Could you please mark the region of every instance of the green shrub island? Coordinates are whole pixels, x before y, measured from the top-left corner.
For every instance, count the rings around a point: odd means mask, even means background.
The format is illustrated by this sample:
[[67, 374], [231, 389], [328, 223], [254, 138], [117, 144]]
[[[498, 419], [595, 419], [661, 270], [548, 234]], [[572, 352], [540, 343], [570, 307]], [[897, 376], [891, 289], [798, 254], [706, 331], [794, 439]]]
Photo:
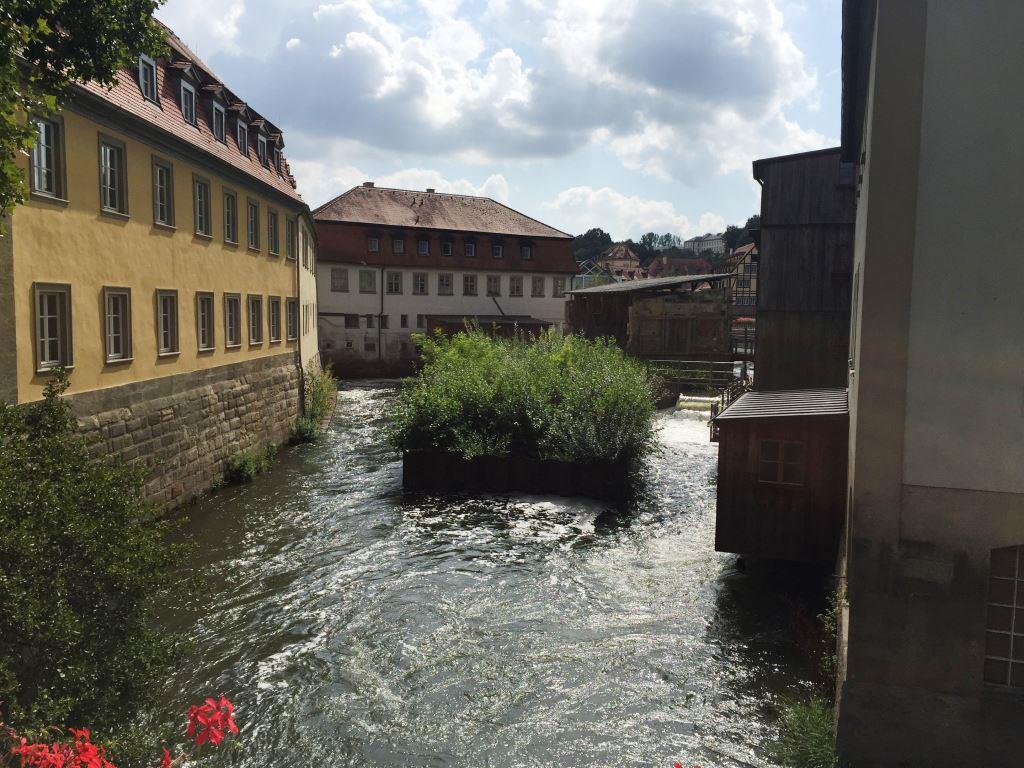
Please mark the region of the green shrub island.
[[153, 610], [160, 590], [169, 585], [182, 552], [167, 542], [168, 524], [153, 522], [151, 510], [141, 499], [142, 469], [104, 458], [93, 458], [62, 395], [68, 381], [61, 371], [48, 386], [42, 402], [18, 407], [0, 404], [0, 723], [26, 733], [53, 726], [88, 726], [104, 737], [125, 738], [125, 725], [150, 698], [172, 661], [172, 639], [157, 628]]
[[584, 463], [637, 462], [654, 447], [654, 398], [656, 383], [642, 364], [624, 355], [611, 339], [594, 341], [549, 330], [534, 338], [494, 339], [475, 329], [446, 338], [441, 335], [415, 338], [422, 349], [422, 368], [419, 375], [405, 383], [389, 426], [390, 441], [400, 451], [439, 450], [457, 452], [467, 459], [482, 456], [518, 456]]
[[330, 414], [334, 404], [338, 384], [333, 374], [332, 367], [328, 364], [322, 367], [307, 367], [304, 378], [304, 414], [297, 418], [291, 434], [290, 443], [297, 444], [313, 442], [320, 436], [322, 423]]
[[277, 444], [271, 443], [262, 451], [242, 451], [234, 454], [226, 460], [224, 479], [227, 484], [235, 484], [251, 482], [256, 476], [265, 472], [270, 468], [277, 451]]

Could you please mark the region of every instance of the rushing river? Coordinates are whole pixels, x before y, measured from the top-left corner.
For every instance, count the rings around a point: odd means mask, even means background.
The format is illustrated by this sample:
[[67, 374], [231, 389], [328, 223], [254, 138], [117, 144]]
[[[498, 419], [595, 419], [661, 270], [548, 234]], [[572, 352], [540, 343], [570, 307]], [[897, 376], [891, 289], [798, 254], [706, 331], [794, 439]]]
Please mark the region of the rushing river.
[[165, 706], [151, 714], [157, 721], [177, 723], [187, 702], [223, 692], [235, 700], [243, 745], [234, 762], [246, 766], [458, 766], [466, 768], [548, 766], [711, 766], [771, 766], [776, 704], [781, 694], [801, 690], [811, 673], [798, 648], [792, 619], [800, 591], [786, 575], [738, 572], [735, 558], [713, 552], [716, 447], [709, 443], [704, 414], [677, 412], [659, 416], [661, 452], [650, 461], [651, 498], [628, 512], [613, 513], [600, 503], [573, 498], [403, 497], [400, 462], [383, 440], [383, 417], [395, 393], [391, 383], [344, 386], [331, 428], [319, 443], [283, 451], [271, 472], [246, 487], [224, 489], [193, 508], [184, 532], [197, 544], [186, 567], [207, 577], [200, 593], [171, 599], [162, 611], [165, 621], [194, 641], [186, 662], [167, 683]]

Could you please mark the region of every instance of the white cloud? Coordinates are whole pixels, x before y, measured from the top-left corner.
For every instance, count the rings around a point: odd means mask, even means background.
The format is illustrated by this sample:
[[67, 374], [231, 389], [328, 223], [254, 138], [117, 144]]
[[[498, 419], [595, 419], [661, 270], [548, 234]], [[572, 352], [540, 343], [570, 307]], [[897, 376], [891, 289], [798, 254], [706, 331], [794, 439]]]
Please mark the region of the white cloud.
[[724, 217], [718, 214], [707, 212], [700, 215], [697, 226], [698, 231], [704, 233], [719, 233], [724, 231], [727, 225]]
[[[554, 226], [577, 235], [595, 226], [601, 227], [617, 240], [629, 238], [638, 239], [647, 232], [672, 233], [684, 238], [696, 233], [688, 218], [677, 211], [671, 202], [628, 196], [607, 187], [597, 189], [587, 186], [578, 186], [563, 190], [550, 202], [542, 206], [551, 212]], [[704, 214], [701, 218], [702, 223], [710, 216], [715, 214]]]
[[293, 37], [289, 38], [284, 47], [289, 50], [293, 49], [301, 45], [301, 38]]

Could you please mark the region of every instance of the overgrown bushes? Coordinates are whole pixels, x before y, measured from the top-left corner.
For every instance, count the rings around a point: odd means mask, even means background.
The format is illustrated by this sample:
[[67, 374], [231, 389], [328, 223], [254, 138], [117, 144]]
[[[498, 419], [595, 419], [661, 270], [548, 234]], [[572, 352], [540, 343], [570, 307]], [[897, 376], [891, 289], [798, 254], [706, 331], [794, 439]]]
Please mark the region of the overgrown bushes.
[[390, 441], [400, 450], [447, 450], [472, 458], [478, 456], [520, 456], [587, 463], [637, 461], [653, 447], [654, 384], [642, 365], [624, 355], [612, 341], [592, 341], [548, 331], [535, 340], [495, 339], [475, 330], [449, 337], [417, 337], [422, 350], [422, 370], [404, 386], [389, 428]]
[[250, 482], [258, 475], [268, 470], [277, 451], [277, 444], [271, 443], [262, 451], [241, 451], [229, 457], [225, 465], [225, 483], [232, 484]]
[[291, 440], [293, 444], [313, 442], [320, 436], [322, 422], [330, 414], [337, 392], [337, 383], [329, 363], [322, 367], [307, 367], [304, 378], [304, 414], [297, 418], [292, 431]]
[[785, 765], [794, 768], [834, 768], [837, 764], [834, 741], [833, 707], [830, 702], [822, 698], [812, 697], [805, 701], [790, 701], [783, 705], [780, 717], [781, 734], [778, 749], [781, 762]]
[[91, 457], [68, 406], [59, 397], [68, 385], [62, 373], [47, 388], [44, 401], [19, 408], [0, 403], [0, 723], [29, 733], [50, 726], [88, 725], [103, 736], [125, 733], [121, 725], [131, 719], [152, 693], [171, 660], [171, 639], [155, 627], [153, 610], [159, 590], [169, 584], [181, 552], [167, 542], [167, 524], [146, 522], [152, 515], [139, 496], [143, 473], [135, 467]]

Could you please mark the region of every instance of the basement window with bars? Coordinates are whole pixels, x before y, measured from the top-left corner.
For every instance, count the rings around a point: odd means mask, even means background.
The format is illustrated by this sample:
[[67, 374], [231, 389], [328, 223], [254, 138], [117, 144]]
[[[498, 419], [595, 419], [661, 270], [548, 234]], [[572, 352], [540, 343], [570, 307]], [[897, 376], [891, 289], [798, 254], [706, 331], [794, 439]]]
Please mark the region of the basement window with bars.
[[761, 440], [758, 468], [758, 482], [792, 485], [803, 485], [805, 447], [803, 443], [795, 441]]
[[983, 680], [987, 684], [1004, 688], [1024, 689], [1024, 546], [1012, 546], [992, 550], [990, 554], [990, 576], [986, 626]]

